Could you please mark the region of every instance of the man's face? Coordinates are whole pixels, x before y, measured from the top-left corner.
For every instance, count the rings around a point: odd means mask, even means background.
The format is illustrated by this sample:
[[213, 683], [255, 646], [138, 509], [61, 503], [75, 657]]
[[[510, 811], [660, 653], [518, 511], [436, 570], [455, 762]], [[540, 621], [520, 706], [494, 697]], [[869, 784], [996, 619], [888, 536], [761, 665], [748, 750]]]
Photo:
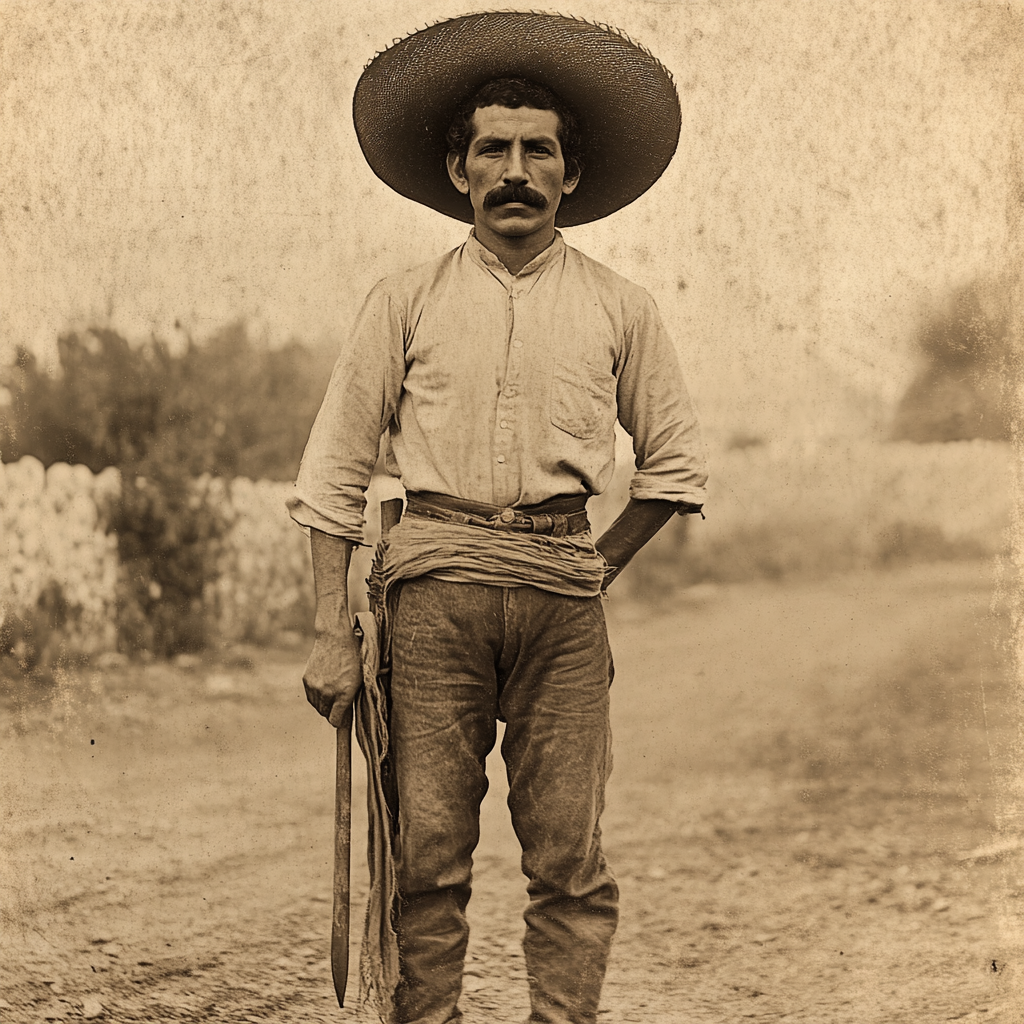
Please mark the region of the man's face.
[[455, 186], [470, 197], [474, 210], [476, 226], [506, 237], [520, 237], [552, 230], [561, 195], [572, 193], [579, 178], [566, 179], [564, 161], [557, 135], [559, 120], [556, 112], [525, 107], [512, 108], [490, 106], [476, 109], [473, 119], [474, 131], [464, 165], [451, 153], [448, 159], [449, 174]]

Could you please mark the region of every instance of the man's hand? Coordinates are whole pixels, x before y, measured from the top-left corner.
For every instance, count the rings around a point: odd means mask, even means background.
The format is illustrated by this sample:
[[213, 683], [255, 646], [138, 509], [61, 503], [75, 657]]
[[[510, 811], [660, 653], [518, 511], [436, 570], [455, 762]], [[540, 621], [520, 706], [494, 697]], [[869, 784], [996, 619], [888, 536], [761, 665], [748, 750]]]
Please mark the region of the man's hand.
[[345, 711], [351, 704], [362, 683], [362, 670], [360, 646], [353, 629], [348, 607], [348, 573], [353, 542], [312, 529], [310, 535], [316, 597], [315, 642], [304, 671], [303, 684], [308, 702], [336, 728], [340, 725]]
[[339, 726], [345, 711], [352, 703], [362, 683], [362, 669], [359, 643], [353, 629], [342, 627], [317, 633], [312, 650], [305, 667], [302, 681], [309, 703], [335, 727]]
[[596, 543], [596, 548], [612, 568], [601, 589], [605, 590], [634, 556], [669, 520], [679, 507], [676, 503], [657, 499], [638, 501], [631, 498], [626, 507], [614, 522]]

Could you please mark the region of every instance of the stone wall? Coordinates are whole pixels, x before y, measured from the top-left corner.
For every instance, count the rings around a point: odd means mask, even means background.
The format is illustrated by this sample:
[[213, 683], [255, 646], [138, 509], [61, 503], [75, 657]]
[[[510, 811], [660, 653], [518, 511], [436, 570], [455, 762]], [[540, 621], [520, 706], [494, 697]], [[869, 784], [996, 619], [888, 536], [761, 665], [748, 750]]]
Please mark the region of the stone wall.
[[95, 476], [87, 467], [55, 464], [47, 469], [34, 457], [25, 457], [16, 463], [0, 464], [0, 605], [20, 614], [36, 607], [47, 590], [57, 584], [68, 606], [64, 632], [70, 648], [86, 654], [114, 648], [116, 641], [117, 537], [106, 533], [106, 514], [110, 501], [120, 493], [120, 475], [116, 469], [108, 469]]
[[230, 525], [222, 541], [218, 562], [218, 579], [207, 588], [206, 600], [215, 634], [224, 640], [268, 642], [284, 631], [307, 631], [312, 627], [314, 604], [309, 540], [290, 518], [284, 503], [292, 484], [236, 478], [232, 481], [210, 480], [207, 495]]

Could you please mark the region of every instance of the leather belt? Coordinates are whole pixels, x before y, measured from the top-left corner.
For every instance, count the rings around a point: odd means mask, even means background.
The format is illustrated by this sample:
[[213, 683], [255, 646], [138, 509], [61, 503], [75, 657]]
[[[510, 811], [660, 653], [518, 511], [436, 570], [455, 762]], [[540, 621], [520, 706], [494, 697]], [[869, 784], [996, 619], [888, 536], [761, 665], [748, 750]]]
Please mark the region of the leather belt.
[[461, 525], [475, 526], [503, 532], [525, 532], [560, 537], [583, 533], [590, 529], [586, 508], [587, 495], [558, 496], [540, 504], [526, 506], [506, 507], [471, 501], [435, 492], [409, 492], [407, 496], [406, 515]]

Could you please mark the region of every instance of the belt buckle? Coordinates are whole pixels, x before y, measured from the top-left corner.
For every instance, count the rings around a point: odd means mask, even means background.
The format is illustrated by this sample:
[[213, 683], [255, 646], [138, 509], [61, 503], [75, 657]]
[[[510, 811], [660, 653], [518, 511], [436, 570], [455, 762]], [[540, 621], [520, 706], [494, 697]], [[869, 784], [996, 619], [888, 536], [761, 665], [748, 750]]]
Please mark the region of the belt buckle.
[[497, 518], [500, 523], [507, 527], [514, 523], [516, 519], [516, 512], [510, 506], [502, 509]]

